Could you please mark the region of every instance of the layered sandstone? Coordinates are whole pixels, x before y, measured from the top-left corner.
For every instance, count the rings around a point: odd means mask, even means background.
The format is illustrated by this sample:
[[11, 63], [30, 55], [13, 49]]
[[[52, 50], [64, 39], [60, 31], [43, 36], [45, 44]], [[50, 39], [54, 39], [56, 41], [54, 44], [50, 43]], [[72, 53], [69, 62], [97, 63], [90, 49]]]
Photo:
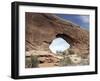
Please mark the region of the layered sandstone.
[[49, 48], [50, 43], [51, 43], [54, 38], [61, 37], [67, 41], [71, 46], [72, 50], [74, 48], [79, 50], [81, 53], [82, 55], [82, 53], [89, 54], [88, 51], [89, 53], [89, 32], [87, 30], [83, 29], [79, 26], [68, 21], [64, 20], [60, 18], [55, 15], [51, 14], [37, 13], [26, 12], [25, 15], [26, 19], [25, 17], [26, 29], [26, 41], [25, 39], [26, 47], [26, 51], [34, 50], [41, 51], [50, 51]]

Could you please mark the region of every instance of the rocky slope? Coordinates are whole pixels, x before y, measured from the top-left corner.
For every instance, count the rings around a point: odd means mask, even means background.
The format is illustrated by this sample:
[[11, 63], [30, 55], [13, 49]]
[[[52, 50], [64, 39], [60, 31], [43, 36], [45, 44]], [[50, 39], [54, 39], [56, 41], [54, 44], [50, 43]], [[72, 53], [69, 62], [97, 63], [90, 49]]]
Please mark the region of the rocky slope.
[[41, 50], [46, 51], [50, 51], [49, 48], [49, 46], [53, 39], [57, 37], [61, 37], [65, 39], [71, 46], [71, 49], [78, 50], [80, 50], [78, 51], [82, 53], [80, 54], [89, 54], [89, 33], [88, 31], [81, 28], [80, 27], [80, 26], [74, 24], [68, 21], [62, 19], [52, 14], [36, 13], [26, 12], [25, 15], [26, 31], [26, 41], [25, 39], [26, 45], [26, 51], [35, 50], [43, 51]]

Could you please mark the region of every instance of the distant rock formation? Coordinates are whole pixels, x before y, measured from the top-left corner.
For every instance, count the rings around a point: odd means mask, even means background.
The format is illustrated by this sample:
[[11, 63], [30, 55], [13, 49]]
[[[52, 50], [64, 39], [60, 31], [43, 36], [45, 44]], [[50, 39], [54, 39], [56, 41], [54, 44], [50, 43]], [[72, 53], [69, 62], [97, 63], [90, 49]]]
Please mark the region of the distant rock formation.
[[82, 54], [89, 54], [89, 31], [88, 31], [84, 29], [80, 28], [80, 26], [74, 24], [68, 21], [64, 20], [60, 18], [55, 15], [51, 14], [40, 13], [36, 13], [26, 12], [25, 15], [26, 32], [26, 38], [25, 42], [26, 46], [26, 51], [35, 50], [46, 51], [50, 51], [49, 48], [50, 43], [51, 43], [54, 38], [61, 37], [67, 41], [71, 46], [72, 49], [78, 49], [81, 53]]

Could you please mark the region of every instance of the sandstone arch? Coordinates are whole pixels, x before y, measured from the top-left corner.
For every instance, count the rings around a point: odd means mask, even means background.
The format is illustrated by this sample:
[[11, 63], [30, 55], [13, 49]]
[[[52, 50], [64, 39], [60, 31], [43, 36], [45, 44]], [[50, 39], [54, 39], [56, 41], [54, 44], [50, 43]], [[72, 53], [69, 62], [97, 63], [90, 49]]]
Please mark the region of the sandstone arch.
[[77, 48], [81, 51], [83, 52], [84, 51], [90, 51], [86, 49], [89, 49], [89, 33], [88, 31], [81, 28], [79, 26], [72, 23], [68, 21], [66, 21], [52, 14], [36, 13], [26, 12], [25, 15], [26, 31], [26, 40], [25, 38], [26, 42], [25, 40], [26, 47], [26, 51], [35, 50], [40, 50], [49, 51], [49, 45], [53, 39], [59, 36], [63, 37], [66, 41], [70, 43], [71, 47], [76, 48]]

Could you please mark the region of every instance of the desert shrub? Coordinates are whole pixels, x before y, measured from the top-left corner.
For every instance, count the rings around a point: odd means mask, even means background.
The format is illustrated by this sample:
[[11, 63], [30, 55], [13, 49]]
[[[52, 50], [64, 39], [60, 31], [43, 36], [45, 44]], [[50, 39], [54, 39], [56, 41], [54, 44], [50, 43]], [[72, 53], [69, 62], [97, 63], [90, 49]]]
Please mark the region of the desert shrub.
[[68, 49], [69, 54], [74, 54], [76, 52], [72, 49]]
[[36, 55], [31, 55], [31, 61], [32, 67], [38, 67], [39, 63], [38, 56]]
[[61, 51], [56, 50], [58, 51], [55, 52], [59, 55], [63, 54], [63, 52]]
[[84, 57], [82, 57], [81, 65], [89, 65], [90, 64], [90, 60], [89, 55], [84, 55]]
[[69, 53], [68, 49], [67, 48], [64, 52], [64, 55], [68, 55]]
[[80, 50], [77, 48], [69, 48], [68, 50], [69, 54], [76, 54], [80, 55]]
[[26, 57], [25, 60], [25, 68], [31, 68], [32, 66], [31, 60], [30, 57]]
[[89, 65], [89, 59], [82, 59], [81, 63], [79, 64], [82, 65]]
[[64, 57], [64, 58], [60, 60], [59, 65], [60, 66], [67, 66], [72, 64], [71, 59], [68, 57]]
[[68, 55], [69, 54], [68, 50], [66, 50], [62, 52], [60, 51], [56, 51], [57, 54], [63, 56]]

